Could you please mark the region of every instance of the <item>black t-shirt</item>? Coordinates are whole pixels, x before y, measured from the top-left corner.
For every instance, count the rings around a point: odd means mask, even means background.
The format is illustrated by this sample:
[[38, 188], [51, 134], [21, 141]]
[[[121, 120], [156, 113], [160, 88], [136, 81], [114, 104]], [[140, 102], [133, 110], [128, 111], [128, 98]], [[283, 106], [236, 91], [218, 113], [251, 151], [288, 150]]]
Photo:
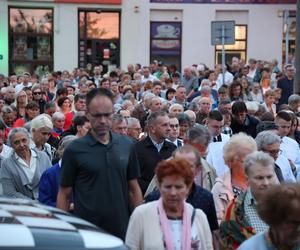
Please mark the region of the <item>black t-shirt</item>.
[[74, 214], [95, 224], [112, 234], [124, 239], [126, 233], [129, 216], [128, 187], [128, 181], [139, 178], [139, 167], [137, 157], [133, 143], [126, 137], [111, 133], [111, 140], [108, 145], [104, 145], [95, 140], [93, 136], [89, 134], [72, 142], [65, 150], [62, 161], [61, 182], [61, 186], [66, 187], [73, 187], [74, 195]]
[[294, 80], [289, 80], [286, 76], [278, 80], [277, 87], [281, 89], [282, 89], [281, 97], [279, 101], [279, 105], [286, 104], [288, 103], [288, 100], [289, 96], [293, 94], [293, 84]]

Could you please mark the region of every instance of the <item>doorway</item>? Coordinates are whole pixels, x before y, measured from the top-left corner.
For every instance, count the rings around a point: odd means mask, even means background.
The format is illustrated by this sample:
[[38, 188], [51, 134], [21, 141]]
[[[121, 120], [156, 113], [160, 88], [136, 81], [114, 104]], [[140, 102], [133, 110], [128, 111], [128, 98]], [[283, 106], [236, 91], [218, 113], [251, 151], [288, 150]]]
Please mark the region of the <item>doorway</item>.
[[120, 66], [120, 11], [116, 10], [88, 10], [79, 10], [78, 21], [79, 19], [79, 60], [78, 64], [80, 68], [84, 68], [88, 71], [92, 70], [94, 66], [101, 65], [103, 66], [104, 72], [110, 71]]

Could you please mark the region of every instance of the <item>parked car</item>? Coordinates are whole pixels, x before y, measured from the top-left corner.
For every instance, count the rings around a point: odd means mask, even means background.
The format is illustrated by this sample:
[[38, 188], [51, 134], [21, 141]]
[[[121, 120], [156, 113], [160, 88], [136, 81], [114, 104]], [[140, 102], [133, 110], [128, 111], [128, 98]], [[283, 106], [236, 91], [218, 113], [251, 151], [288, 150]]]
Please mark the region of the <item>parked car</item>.
[[124, 244], [122, 240], [105, 232], [89, 222], [85, 221], [59, 209], [51, 207], [29, 200], [15, 199], [0, 197], [0, 249], [20, 250], [24, 249], [29, 250], [82, 250], [91, 249], [95, 250], [99, 249], [114, 250], [121, 250], [128, 249]]

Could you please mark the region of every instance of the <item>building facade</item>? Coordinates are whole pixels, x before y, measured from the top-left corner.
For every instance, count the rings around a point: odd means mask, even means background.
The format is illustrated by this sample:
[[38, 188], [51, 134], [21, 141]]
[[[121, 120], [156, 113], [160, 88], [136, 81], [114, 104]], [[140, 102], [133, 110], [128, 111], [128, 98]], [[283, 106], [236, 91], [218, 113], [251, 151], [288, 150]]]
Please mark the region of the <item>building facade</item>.
[[[246, 60], [252, 58], [267, 60], [278, 59], [279, 65], [282, 63], [286, 37], [284, 31], [288, 30], [288, 46], [289, 52], [293, 53], [295, 48], [295, 13], [296, 7], [295, 0], [28, 0], [24, 1], [12, 0], [1, 0], [0, 5], [0, 72], [5, 74], [18, 73], [26, 71], [42, 74], [46, 71], [59, 70], [72, 70], [77, 67], [90, 69], [95, 65], [102, 64], [108, 71], [119, 66], [125, 68], [128, 63], [140, 63], [147, 66], [152, 60], [157, 59], [169, 64], [176, 64], [179, 68], [193, 64], [204, 63], [211, 67], [221, 59], [221, 46], [211, 46], [211, 21], [235, 20], [235, 44], [226, 46], [226, 60], [229, 61], [231, 57], [235, 56]], [[289, 17], [284, 18], [285, 10]]]

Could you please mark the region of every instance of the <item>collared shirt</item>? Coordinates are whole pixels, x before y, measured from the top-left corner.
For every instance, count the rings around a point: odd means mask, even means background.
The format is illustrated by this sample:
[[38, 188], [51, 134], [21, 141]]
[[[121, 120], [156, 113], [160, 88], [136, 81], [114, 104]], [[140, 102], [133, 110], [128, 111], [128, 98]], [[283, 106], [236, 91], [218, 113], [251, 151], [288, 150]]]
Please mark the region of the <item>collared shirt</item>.
[[233, 133], [231, 128], [226, 126], [224, 126], [222, 130], [222, 133], [230, 136], [231, 137]]
[[37, 155], [35, 151], [31, 150], [31, 154], [30, 163], [29, 165], [20, 157], [15, 153], [15, 156], [20, 166], [23, 170], [27, 177], [30, 183], [32, 182], [36, 169], [36, 163]]
[[253, 196], [250, 187], [247, 191], [245, 198], [244, 205], [245, 217], [246, 219], [249, 223], [256, 231], [258, 233], [267, 231], [269, 227], [258, 215], [256, 206], [257, 202], [255, 200]]
[[45, 143], [44, 145], [42, 149], [43, 150], [38, 149], [34, 141], [32, 140], [30, 140], [30, 148], [35, 150], [45, 152], [49, 158], [51, 162], [52, 160], [52, 149], [50, 145], [51, 144]]
[[149, 137], [153, 144], [157, 149], [157, 150], [159, 153], [162, 147], [163, 147], [164, 141], [164, 139], [161, 143], [157, 143], [151, 138], [150, 134]]
[[184, 145], [183, 140], [176, 138], [178, 139], [176, 139], [173, 141], [172, 141], [168, 139], [165, 139], [168, 141], [172, 143], [177, 147], [180, 147]]

